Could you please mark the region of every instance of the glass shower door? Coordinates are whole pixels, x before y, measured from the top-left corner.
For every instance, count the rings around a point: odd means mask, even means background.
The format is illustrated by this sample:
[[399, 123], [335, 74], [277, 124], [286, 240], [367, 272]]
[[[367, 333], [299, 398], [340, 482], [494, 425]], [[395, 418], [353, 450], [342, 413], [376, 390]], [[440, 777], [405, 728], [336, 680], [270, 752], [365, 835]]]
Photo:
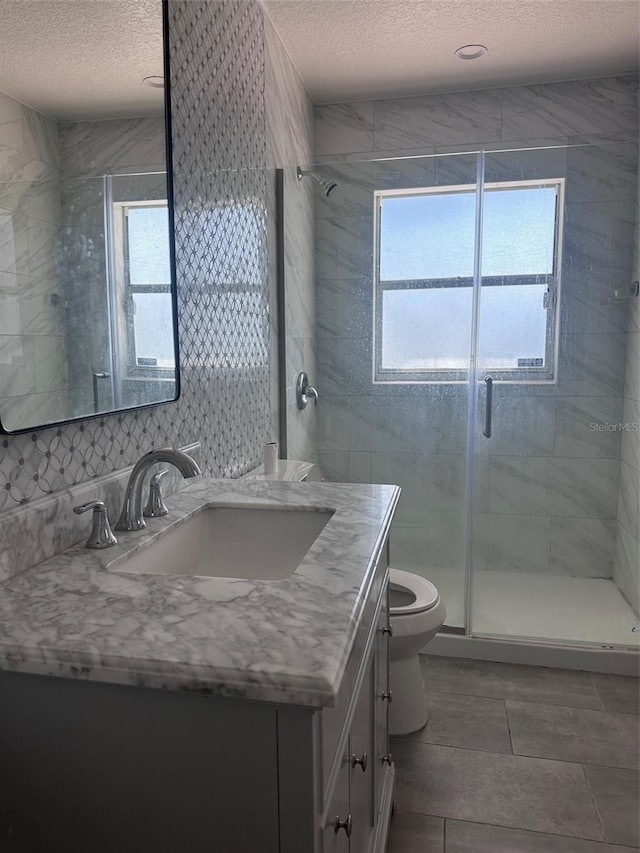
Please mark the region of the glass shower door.
[[485, 154], [482, 207], [481, 278], [478, 321], [476, 421], [472, 438], [474, 464], [470, 628], [474, 635], [607, 645], [633, 645], [637, 619], [617, 582], [616, 539], [620, 534], [617, 514], [621, 457], [620, 433], [615, 426], [622, 422], [625, 364], [625, 321], [630, 306], [614, 295], [630, 272], [636, 171], [630, 146], [604, 144]]
[[638, 524], [637, 477], [633, 383], [637, 371], [631, 291], [638, 150], [633, 142], [601, 140], [594, 144], [374, 161], [327, 163], [312, 168], [324, 182], [291, 174], [284, 203], [287, 389], [308, 352], [315, 360], [308, 370], [320, 396], [317, 409], [298, 410], [287, 395], [289, 457], [317, 458], [328, 481], [398, 484], [403, 491], [391, 535], [391, 565], [430, 578], [441, 592], [448, 613], [446, 627], [476, 635], [631, 647], [638, 638], [632, 574], [623, 561]]
[[448, 629], [465, 630], [467, 439], [469, 369], [473, 323], [473, 287], [476, 204], [475, 172], [477, 156], [467, 154], [380, 163], [376, 197], [378, 253], [374, 267], [374, 334], [372, 402], [379, 414], [385, 406], [387, 413], [386, 439], [371, 454], [371, 481], [400, 484], [403, 491], [391, 534], [391, 562], [394, 567], [419, 574], [434, 582], [446, 604]]

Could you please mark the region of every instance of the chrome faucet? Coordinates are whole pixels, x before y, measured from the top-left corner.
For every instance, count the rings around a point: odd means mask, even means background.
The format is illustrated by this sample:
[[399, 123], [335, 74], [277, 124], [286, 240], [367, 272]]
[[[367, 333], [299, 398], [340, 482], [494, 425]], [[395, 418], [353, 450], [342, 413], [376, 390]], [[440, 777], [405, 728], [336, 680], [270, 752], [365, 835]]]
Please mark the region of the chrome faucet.
[[201, 475], [201, 471], [195, 461], [188, 454], [173, 448], [163, 448], [148, 452], [137, 462], [132, 471], [127, 486], [122, 511], [115, 526], [115, 530], [130, 531], [144, 529], [146, 525], [143, 517], [142, 500], [142, 493], [144, 478], [146, 473], [153, 464], [160, 462], [173, 464], [180, 472], [185, 479]]

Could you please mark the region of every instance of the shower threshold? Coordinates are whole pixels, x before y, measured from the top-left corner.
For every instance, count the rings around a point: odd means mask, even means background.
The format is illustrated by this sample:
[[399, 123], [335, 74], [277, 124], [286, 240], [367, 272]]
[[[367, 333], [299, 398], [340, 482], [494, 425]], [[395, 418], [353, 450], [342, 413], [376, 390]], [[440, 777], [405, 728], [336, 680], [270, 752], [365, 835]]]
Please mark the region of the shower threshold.
[[[497, 571], [475, 571], [473, 578], [473, 602], [472, 633], [505, 641], [518, 639], [552, 644], [640, 649], [640, 633], [638, 629], [638, 618], [614, 582], [608, 579]], [[460, 574], [443, 569], [431, 569], [426, 573], [440, 591], [448, 613], [447, 624], [452, 627], [462, 626], [464, 603], [460, 583]]]

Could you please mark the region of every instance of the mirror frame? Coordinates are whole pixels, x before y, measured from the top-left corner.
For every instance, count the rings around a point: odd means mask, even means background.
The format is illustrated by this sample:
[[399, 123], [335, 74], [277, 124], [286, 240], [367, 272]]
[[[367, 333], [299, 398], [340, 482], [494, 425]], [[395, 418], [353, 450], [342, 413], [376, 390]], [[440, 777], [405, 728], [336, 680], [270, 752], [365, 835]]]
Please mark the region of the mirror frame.
[[165, 152], [168, 217], [169, 249], [173, 319], [175, 374], [175, 394], [171, 399], [123, 408], [114, 408], [95, 413], [88, 413], [75, 417], [13, 430], [6, 429], [2, 422], [2, 399], [0, 395], [0, 435], [17, 435], [34, 433], [41, 430], [108, 417], [117, 414], [144, 410], [177, 402], [181, 394], [180, 360], [176, 255], [174, 194], [171, 107], [171, 83], [169, 41], [169, 19], [168, 0], [160, 0], [162, 19], [162, 47], [163, 53]]

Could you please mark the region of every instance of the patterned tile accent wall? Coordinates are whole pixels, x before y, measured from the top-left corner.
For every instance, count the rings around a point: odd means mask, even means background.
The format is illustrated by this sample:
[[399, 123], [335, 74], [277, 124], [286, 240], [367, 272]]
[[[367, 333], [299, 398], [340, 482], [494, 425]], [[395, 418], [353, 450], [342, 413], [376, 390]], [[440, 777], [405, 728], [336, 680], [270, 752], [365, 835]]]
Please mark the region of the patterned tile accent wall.
[[262, 443], [269, 434], [269, 311], [267, 287], [266, 185], [266, 138], [264, 112], [264, 40], [262, 11], [256, 2], [169, 0], [177, 260], [182, 379], [182, 396], [179, 402], [145, 411], [127, 413], [14, 437], [0, 436], [0, 511], [125, 466], [153, 447], [201, 440], [203, 468], [207, 474], [236, 477], [259, 462]]

